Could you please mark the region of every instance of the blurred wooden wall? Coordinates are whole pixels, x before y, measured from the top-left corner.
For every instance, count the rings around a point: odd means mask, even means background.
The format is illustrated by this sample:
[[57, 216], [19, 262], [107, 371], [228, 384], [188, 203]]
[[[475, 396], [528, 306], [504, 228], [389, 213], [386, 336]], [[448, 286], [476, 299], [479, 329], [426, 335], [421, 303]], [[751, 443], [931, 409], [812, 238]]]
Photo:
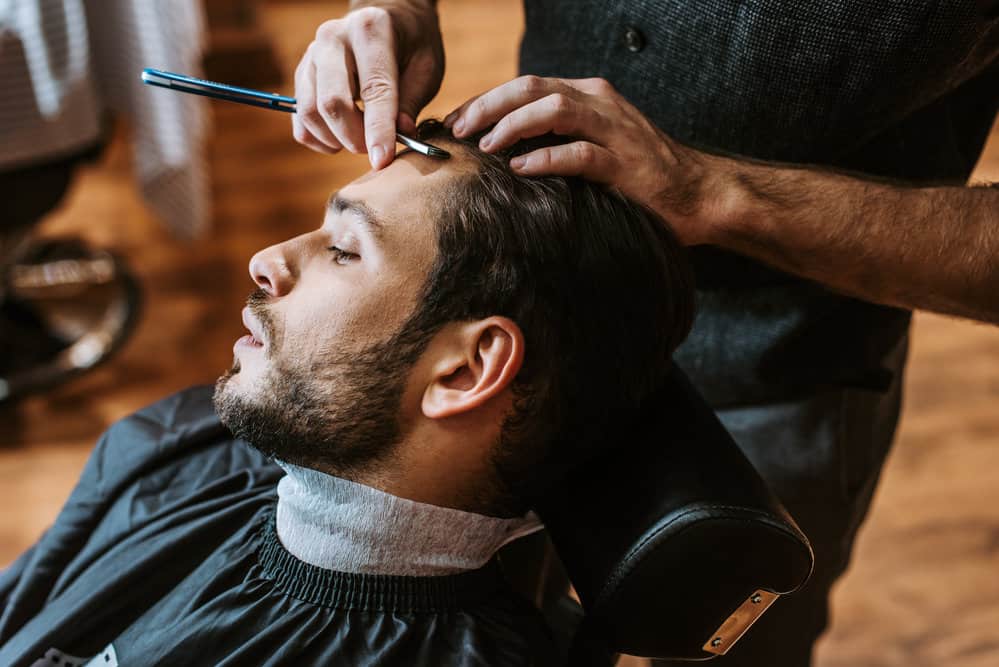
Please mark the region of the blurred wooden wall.
[[[126, 256], [145, 287], [145, 311], [135, 335], [115, 359], [88, 375], [47, 394], [0, 410], [0, 568], [34, 541], [57, 514], [99, 433], [115, 420], [167, 394], [196, 383], [211, 383], [231, 362], [231, 343], [242, 334], [239, 311], [251, 285], [245, 266], [254, 251], [318, 225], [330, 190], [366, 171], [365, 157], [317, 155], [294, 144], [287, 115], [214, 102], [216, 134], [209, 148], [215, 205], [215, 231], [209, 238], [190, 244], [171, 239], [139, 202], [130, 178], [129, 155], [119, 136], [101, 163], [82, 172], [63, 207], [42, 226], [47, 235], [80, 235]], [[819, 667], [993, 667], [999, 664], [999, 394], [999, 328], [918, 313], [914, 325], [903, 424], [870, 517], [861, 534], [852, 569], [835, 593], [832, 628], [818, 650]], [[448, 63], [444, 87], [426, 114], [440, 117], [469, 96], [512, 77], [522, 20], [520, 3], [510, 0], [441, 0]], [[284, 1], [260, 6], [258, 24], [284, 74], [283, 92], [290, 92], [291, 71], [322, 20], [342, 13], [345, 2]], [[976, 176], [999, 181], [999, 147], [994, 143]]]
[[268, 89], [281, 84], [282, 74], [280, 65], [276, 59], [272, 40], [264, 27], [260, 0], [204, 0], [203, 4], [208, 33], [208, 43], [204, 57], [205, 79], [253, 88]]

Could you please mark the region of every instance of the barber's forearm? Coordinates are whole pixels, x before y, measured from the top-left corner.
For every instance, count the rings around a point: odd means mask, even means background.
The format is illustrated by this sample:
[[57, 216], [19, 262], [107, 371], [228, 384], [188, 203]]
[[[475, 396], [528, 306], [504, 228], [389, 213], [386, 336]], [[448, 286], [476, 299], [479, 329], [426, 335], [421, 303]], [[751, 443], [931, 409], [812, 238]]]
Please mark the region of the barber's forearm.
[[712, 157], [721, 176], [713, 182], [713, 243], [865, 300], [907, 308], [930, 310], [999, 324], [999, 190], [995, 187], [949, 187], [917, 188], [878, 183], [815, 169], [791, 168]]

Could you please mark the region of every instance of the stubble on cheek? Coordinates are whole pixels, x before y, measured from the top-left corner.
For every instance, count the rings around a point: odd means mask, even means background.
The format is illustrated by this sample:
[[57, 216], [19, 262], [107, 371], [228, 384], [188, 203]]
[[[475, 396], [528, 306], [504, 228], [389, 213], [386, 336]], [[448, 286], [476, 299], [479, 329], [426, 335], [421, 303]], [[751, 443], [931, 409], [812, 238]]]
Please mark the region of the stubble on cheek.
[[[374, 345], [384, 342], [396, 333], [412, 311], [416, 299], [412, 294], [412, 288], [401, 279], [384, 284], [377, 292], [350, 296], [342, 300], [333, 317], [309, 316], [288, 325], [306, 332], [301, 336], [294, 336], [289, 332], [287, 354], [281, 357], [283, 367], [306, 372], [318, 382], [334, 382], [346, 372]], [[292, 338], [300, 339], [301, 344], [292, 344]]]

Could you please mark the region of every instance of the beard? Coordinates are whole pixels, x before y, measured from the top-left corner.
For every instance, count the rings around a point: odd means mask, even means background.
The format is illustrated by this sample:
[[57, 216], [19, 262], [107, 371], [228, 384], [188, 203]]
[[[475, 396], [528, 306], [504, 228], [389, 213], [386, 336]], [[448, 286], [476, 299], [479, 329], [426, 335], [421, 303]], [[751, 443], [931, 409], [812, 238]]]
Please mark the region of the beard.
[[213, 401], [220, 420], [236, 436], [272, 458], [346, 478], [370, 473], [391, 457], [402, 435], [399, 414], [402, 397], [411, 368], [429, 341], [430, 332], [414, 330], [406, 325], [387, 339], [351, 352], [328, 352], [308, 361], [279, 358], [277, 342], [283, 338], [265, 307], [266, 295], [258, 289], [248, 299], [248, 306], [261, 324], [268, 343], [266, 352], [272, 363], [253, 397], [237, 390], [230, 380], [241, 371], [238, 361], [217, 381]]

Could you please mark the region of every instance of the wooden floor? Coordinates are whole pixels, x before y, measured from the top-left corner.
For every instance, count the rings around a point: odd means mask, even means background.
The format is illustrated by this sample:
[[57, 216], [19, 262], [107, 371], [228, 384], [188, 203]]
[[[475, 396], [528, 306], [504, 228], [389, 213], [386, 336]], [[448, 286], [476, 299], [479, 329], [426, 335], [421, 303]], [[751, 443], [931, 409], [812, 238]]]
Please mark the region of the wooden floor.
[[[60, 509], [98, 434], [113, 421], [169, 393], [196, 383], [209, 383], [231, 363], [231, 342], [243, 332], [238, 312], [251, 285], [245, 264], [255, 250], [318, 225], [328, 191], [366, 170], [364, 157], [316, 155], [293, 144], [286, 115], [220, 103], [214, 108], [216, 135], [210, 147], [216, 215], [215, 231], [209, 238], [190, 244], [171, 239], [142, 208], [129, 178], [129, 154], [118, 140], [99, 165], [83, 172], [63, 207], [44, 223], [45, 234], [78, 234], [125, 254], [145, 287], [145, 313], [133, 338], [112, 362], [54, 392], [0, 410], [0, 568], [36, 539]], [[992, 667], [999, 664], [999, 329], [921, 313], [916, 320], [902, 429], [870, 517], [861, 534], [853, 568], [835, 593], [832, 628], [818, 649], [820, 667], [934, 667], [945, 665]], [[443, 90], [427, 111], [440, 117], [466, 97], [513, 76], [521, 19], [519, 2], [444, 0], [442, 9], [449, 67]], [[337, 14], [344, 3], [280, 3], [266, 9], [265, 18], [288, 74], [322, 18]], [[979, 178], [999, 180], [999, 146], [978, 170]]]

